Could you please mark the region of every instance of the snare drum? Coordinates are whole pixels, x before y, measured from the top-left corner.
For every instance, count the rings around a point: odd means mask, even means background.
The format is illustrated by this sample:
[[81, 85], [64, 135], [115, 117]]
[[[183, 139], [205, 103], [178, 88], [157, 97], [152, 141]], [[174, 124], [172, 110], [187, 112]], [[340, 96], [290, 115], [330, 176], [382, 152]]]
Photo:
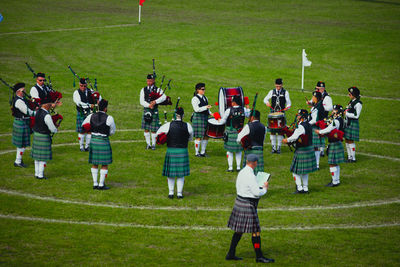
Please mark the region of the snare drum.
[[227, 109], [231, 107], [232, 96], [239, 96], [241, 99], [241, 103], [237, 103], [241, 105], [239, 106], [244, 106], [244, 97], [243, 90], [241, 87], [229, 88], [225, 88], [221, 87], [219, 91], [218, 100], [219, 104], [219, 112], [222, 117], [226, 110]]
[[216, 139], [222, 138], [225, 130], [225, 124], [224, 124], [213, 118], [212, 118], [208, 120], [208, 123], [206, 133], [207, 136], [213, 138], [218, 138]]
[[268, 114], [268, 128], [270, 129], [279, 130], [283, 129], [286, 125], [286, 123], [285, 114], [281, 112], [276, 112]]

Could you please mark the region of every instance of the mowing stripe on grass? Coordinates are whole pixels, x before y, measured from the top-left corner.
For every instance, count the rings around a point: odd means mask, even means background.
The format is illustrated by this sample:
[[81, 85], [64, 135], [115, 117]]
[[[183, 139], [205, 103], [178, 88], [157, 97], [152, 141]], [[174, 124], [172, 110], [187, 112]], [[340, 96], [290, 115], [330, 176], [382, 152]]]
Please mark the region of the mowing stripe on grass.
[[72, 28], [68, 28], [54, 29], [46, 30], [28, 31], [12, 32], [0, 33], [0, 36], [12, 35], [29, 34], [45, 33], [54, 32], [74, 31], [88, 30], [99, 29], [114, 28], [129, 27], [138, 26], [138, 24], [120, 24], [118, 25], [108, 25], [93, 27], [88, 27]]
[[[90, 206], [99, 207], [103, 207], [125, 209], [153, 210], [162, 210], [185, 211], [205, 211], [230, 212], [233, 208], [219, 208], [197, 207], [192, 207], [152, 206], [139, 206], [131, 205], [111, 204], [97, 203], [73, 200], [62, 199], [51, 197], [42, 196], [10, 190], [4, 189], [0, 189], [0, 193], [34, 199], [39, 200], [50, 201], [67, 204], [73, 204]], [[314, 206], [292, 207], [261, 208], [258, 209], [258, 211], [294, 211], [317, 210], [327, 210], [342, 209], [353, 208], [368, 207], [386, 205], [392, 204], [396, 204], [400, 203], [400, 199], [390, 199], [388, 200], [380, 200], [368, 202], [361, 202], [357, 203], [349, 204], [326, 206]]]
[[[103, 222], [83, 221], [76, 221], [57, 219], [51, 219], [36, 217], [31, 217], [14, 215], [8, 214], [0, 214], [0, 218], [27, 221], [50, 223], [75, 224], [73, 225], [90, 225], [118, 227], [140, 228], [149, 229], [174, 230], [189, 230], [212, 231], [231, 231], [231, 229], [224, 227], [200, 226], [175, 226], [153, 225], [145, 225], [130, 223], [107, 223]], [[293, 227], [278, 226], [276, 227], [262, 227], [262, 229], [267, 231], [290, 230], [323, 230], [346, 229], [368, 229], [372, 228], [395, 227], [400, 226], [400, 223], [383, 223], [385, 224], [350, 225], [325, 225], [315, 226]]]

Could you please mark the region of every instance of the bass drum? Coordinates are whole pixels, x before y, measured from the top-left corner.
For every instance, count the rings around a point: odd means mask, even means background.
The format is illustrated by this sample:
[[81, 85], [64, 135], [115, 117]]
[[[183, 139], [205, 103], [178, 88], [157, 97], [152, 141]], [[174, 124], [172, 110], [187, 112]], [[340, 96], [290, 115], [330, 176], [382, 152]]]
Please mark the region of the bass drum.
[[233, 96], [239, 96], [241, 100], [240, 106], [244, 106], [244, 98], [243, 89], [240, 87], [229, 88], [225, 88], [221, 87], [219, 91], [218, 102], [219, 108], [219, 112], [222, 118], [227, 108], [228, 110], [231, 106], [231, 101]]

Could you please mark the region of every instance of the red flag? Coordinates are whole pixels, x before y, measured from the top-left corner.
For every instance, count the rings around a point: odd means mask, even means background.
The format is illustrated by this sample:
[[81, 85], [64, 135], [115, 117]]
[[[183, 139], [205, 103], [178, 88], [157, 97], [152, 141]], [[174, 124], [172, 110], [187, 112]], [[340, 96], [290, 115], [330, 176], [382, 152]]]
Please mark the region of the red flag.
[[146, 1], [144, 0], [139, 0], [139, 5], [142, 6], [144, 5], [142, 4]]

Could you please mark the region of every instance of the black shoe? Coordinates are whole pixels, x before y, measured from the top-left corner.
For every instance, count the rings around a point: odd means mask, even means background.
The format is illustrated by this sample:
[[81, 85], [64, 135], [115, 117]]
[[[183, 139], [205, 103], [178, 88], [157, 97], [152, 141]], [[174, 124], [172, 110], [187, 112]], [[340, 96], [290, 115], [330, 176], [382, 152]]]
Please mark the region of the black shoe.
[[273, 263], [275, 262], [274, 259], [271, 259], [263, 257], [258, 257], [260, 258], [256, 258], [256, 262], [267, 263]]
[[225, 259], [228, 260], [242, 260], [244, 259], [240, 257], [227, 255]]
[[156, 148], [155, 145], [151, 146], [152, 151], [153, 150], [157, 149]]
[[98, 186], [98, 188], [96, 189], [101, 190], [107, 190], [111, 188], [109, 187], [104, 184], [104, 186]]
[[35, 176], [36, 180], [37, 179], [43, 180], [48, 178], [44, 176], [43, 177]]
[[87, 152], [89, 151], [89, 147], [85, 147], [84, 151]]
[[197, 154], [194, 156], [198, 157], [202, 157], [202, 155], [201, 154]]
[[356, 163], [356, 160], [351, 160], [351, 163]]
[[19, 162], [19, 164], [14, 162], [14, 166], [16, 167], [20, 167], [25, 168], [27, 167], [23, 162], [22, 160], [20, 164]]
[[146, 150], [152, 149], [153, 148], [149, 145], [146, 145]]
[[240, 172], [242, 170], [240, 169], [236, 169], [237, 172]]
[[335, 185], [331, 182], [326, 185], [324, 186], [329, 187], [334, 187]]
[[93, 186], [93, 189], [96, 190], [98, 189], [98, 186]]
[[305, 192], [302, 190], [300, 191], [296, 189], [297, 190], [292, 193], [295, 194], [302, 194]]
[[271, 151], [271, 155], [272, 154], [276, 153], [276, 150], [272, 149]]
[[354, 161], [351, 159], [347, 159], [346, 163], [347, 162], [348, 163], [352, 163]]
[[225, 171], [229, 172], [233, 172], [233, 169], [228, 169]]
[[304, 191], [303, 189], [302, 194], [309, 194], [309, 193], [308, 189], [307, 191]]
[[317, 171], [321, 170], [319, 169], [321, 168], [317, 167]]
[[279, 148], [278, 150], [276, 150], [277, 155], [278, 154], [281, 154], [281, 152]]
[[325, 156], [324, 152], [321, 152], [320, 155], [320, 157], [324, 157]]
[[184, 198], [183, 195], [178, 195], [177, 198], [179, 199], [183, 199]]
[[202, 157], [209, 157], [208, 154], [204, 153], [199, 155]]
[[81, 148], [80, 149], [81, 152], [85, 152], [85, 150], [83, 147]]
[[169, 200], [170, 199], [173, 199], [174, 197], [174, 195], [168, 195]]

